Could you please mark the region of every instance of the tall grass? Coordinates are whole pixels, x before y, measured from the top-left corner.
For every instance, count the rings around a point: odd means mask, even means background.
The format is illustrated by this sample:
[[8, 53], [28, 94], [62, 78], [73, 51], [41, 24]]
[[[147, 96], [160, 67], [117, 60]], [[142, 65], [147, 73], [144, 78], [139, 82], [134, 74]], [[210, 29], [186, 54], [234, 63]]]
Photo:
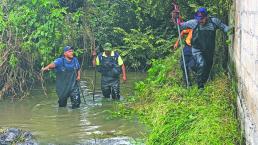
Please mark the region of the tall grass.
[[239, 124], [236, 115], [236, 109], [234, 104], [236, 99], [231, 88], [231, 84], [226, 75], [222, 73], [217, 74], [214, 79], [206, 84], [204, 91], [198, 90], [196, 85], [188, 89], [184, 88], [181, 82], [181, 71], [177, 60], [179, 60], [179, 52], [176, 52], [176, 54], [167, 58], [164, 60], [159, 60], [153, 61], [152, 67], [148, 72], [148, 76], [145, 81], [139, 82], [136, 85], [136, 92], [135, 97], [130, 98], [130, 102], [125, 102], [126, 109], [123, 109], [128, 116], [128, 110], [130, 110], [137, 113], [148, 126], [150, 126], [151, 130], [146, 140], [146, 144], [155, 145], [166, 145], [178, 144], [196, 145], [194, 144], [206, 145], [210, 144], [215, 145], [220, 145], [224, 144], [228, 145], [235, 144], [241, 144], [241, 136], [239, 128]]

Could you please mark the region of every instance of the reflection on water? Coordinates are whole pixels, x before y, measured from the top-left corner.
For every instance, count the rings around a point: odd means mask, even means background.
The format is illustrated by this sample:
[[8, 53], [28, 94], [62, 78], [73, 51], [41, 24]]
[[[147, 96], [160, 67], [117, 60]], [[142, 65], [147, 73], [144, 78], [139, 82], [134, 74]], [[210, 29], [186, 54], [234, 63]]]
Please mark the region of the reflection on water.
[[[115, 102], [111, 100], [102, 99], [101, 95], [100, 86], [99, 75], [97, 76], [96, 93], [96, 98], [94, 103], [92, 99], [92, 88], [94, 72], [92, 70], [84, 73], [82, 80], [82, 90], [84, 90], [85, 100], [86, 98], [86, 104], [82, 101], [81, 108], [73, 110], [69, 101], [67, 108], [58, 108], [56, 95], [54, 85], [51, 85], [48, 90], [48, 96], [45, 97], [41, 89], [35, 89], [31, 92], [31, 96], [29, 98], [22, 101], [12, 102], [8, 101], [0, 102], [0, 128], [16, 127], [31, 131], [36, 137], [41, 144], [101, 144], [132, 144], [135, 140], [144, 138], [144, 126], [138, 122], [136, 116], [133, 121], [130, 121], [122, 119], [109, 120], [109, 114], [106, 110], [108, 109], [115, 110], [114, 104]], [[121, 83], [121, 95], [125, 97], [131, 95], [134, 82], [145, 78], [144, 74], [136, 73], [130, 73], [128, 76], [128, 80], [125, 84]]]

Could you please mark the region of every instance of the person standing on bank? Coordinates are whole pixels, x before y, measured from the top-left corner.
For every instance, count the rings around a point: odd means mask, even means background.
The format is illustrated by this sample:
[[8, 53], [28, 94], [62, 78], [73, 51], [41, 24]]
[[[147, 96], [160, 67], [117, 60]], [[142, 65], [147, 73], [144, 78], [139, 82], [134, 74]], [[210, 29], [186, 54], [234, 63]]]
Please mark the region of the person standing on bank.
[[[195, 67], [195, 63], [192, 53], [191, 45], [192, 33], [192, 29], [184, 29], [186, 30], [182, 30], [180, 36], [183, 37], [184, 35], [188, 35], [187, 36], [184, 42], [185, 44], [184, 48], [183, 49], [183, 53], [185, 61], [186, 68], [186, 72], [189, 80], [188, 79], [189, 83], [189, 86], [192, 86], [190, 75], [190, 70], [196, 71]], [[186, 84], [187, 86], [186, 76], [185, 72], [184, 67], [183, 57], [181, 57], [180, 63], [183, 74], [183, 78], [184, 84]], [[178, 39], [174, 45], [173, 48], [174, 49], [178, 48], [179, 42], [180, 39]]]
[[42, 69], [43, 72], [51, 69], [55, 69], [56, 71], [56, 91], [59, 98], [58, 103], [59, 103], [59, 107], [66, 107], [67, 103], [67, 99], [70, 97], [71, 102], [72, 106], [73, 109], [78, 108], [80, 107], [81, 99], [80, 101], [79, 83], [78, 85], [80, 78], [80, 65], [77, 58], [73, 56], [73, 47], [69, 46], [65, 46], [67, 47], [64, 47], [64, 52], [62, 57], [56, 59], [53, 63], [51, 63]]
[[105, 98], [110, 98], [110, 94], [112, 97], [112, 99], [120, 100], [120, 76], [121, 72], [123, 76], [123, 81], [126, 81], [126, 71], [125, 66], [121, 57], [118, 52], [113, 51], [112, 48], [112, 44], [110, 43], [105, 43], [104, 48], [104, 52], [101, 53], [97, 55], [95, 51], [93, 53], [93, 66], [97, 66], [97, 70], [101, 73], [101, 87], [102, 93]]
[[195, 14], [194, 17], [196, 18], [185, 22], [180, 22], [179, 11], [180, 10], [174, 10], [172, 13], [172, 17], [175, 23], [177, 23], [182, 29], [191, 28], [193, 31], [191, 45], [192, 43], [192, 51], [194, 59], [195, 59], [197, 72], [197, 84], [199, 89], [204, 89], [204, 85], [209, 77], [210, 73], [213, 63], [213, 59], [215, 47], [215, 39], [216, 29], [220, 28], [223, 32], [227, 32], [231, 29], [230, 28], [217, 18], [213, 17], [209, 17], [206, 8], [199, 8]]

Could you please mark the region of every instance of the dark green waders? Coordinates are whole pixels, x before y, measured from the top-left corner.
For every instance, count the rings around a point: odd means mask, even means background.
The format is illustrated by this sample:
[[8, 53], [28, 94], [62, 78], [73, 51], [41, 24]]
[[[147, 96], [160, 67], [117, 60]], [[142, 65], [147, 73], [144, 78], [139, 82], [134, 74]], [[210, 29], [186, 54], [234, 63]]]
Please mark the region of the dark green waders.
[[[192, 50], [191, 46], [185, 45], [185, 47], [183, 49], [185, 62], [187, 74], [188, 76], [188, 83], [189, 83], [188, 85], [191, 86], [192, 86], [191, 79], [190, 70], [196, 72], [196, 65], [192, 54]], [[186, 76], [184, 68], [184, 64], [182, 56], [180, 62], [180, 63], [183, 74], [183, 79], [185, 86], [186, 84], [187, 86]]]
[[198, 24], [197, 29], [196, 28], [193, 32], [192, 44], [193, 46], [192, 48], [193, 56], [195, 60], [197, 72], [197, 80], [198, 88], [204, 88], [204, 84], [207, 80], [209, 76], [213, 64], [213, 60], [215, 45], [215, 27], [214, 30], [200, 30], [200, 24], [199, 26]]
[[120, 98], [120, 82], [119, 78], [110, 77], [106, 76], [102, 76], [101, 79], [101, 87], [102, 93], [105, 98], [110, 98], [110, 94], [112, 97], [112, 99], [116, 99], [119, 100]]
[[79, 108], [81, 103], [78, 83], [80, 82], [76, 81], [77, 73], [76, 75], [76, 70], [68, 70], [64, 68], [61, 70], [63, 71], [57, 72], [56, 79], [56, 91], [59, 98], [58, 103], [59, 103], [59, 107], [66, 107], [67, 103], [67, 99], [70, 97], [73, 110], [75, 108]]
[[[98, 67], [98, 71], [102, 74], [101, 81], [101, 87], [102, 93], [105, 98], [110, 98], [110, 94], [112, 97], [112, 99], [120, 100], [120, 79], [119, 79], [121, 72], [121, 66], [119, 66], [117, 60], [116, 56], [109, 56], [107, 57], [101, 57], [100, 66]], [[100, 56], [99, 57], [100, 59]]]

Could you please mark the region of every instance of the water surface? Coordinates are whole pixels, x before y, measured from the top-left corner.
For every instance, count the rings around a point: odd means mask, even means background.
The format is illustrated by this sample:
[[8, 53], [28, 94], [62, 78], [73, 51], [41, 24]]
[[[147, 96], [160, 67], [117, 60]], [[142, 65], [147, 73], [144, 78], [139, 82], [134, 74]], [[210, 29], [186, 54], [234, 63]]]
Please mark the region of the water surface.
[[[133, 144], [137, 141], [143, 139], [145, 134], [145, 127], [141, 124], [139, 122], [136, 116], [132, 120], [118, 119], [110, 119], [110, 113], [106, 110], [111, 110], [116, 111], [117, 107], [114, 106], [118, 102], [102, 98], [100, 88], [100, 78], [99, 74], [97, 75], [96, 92], [95, 100], [93, 103], [92, 94], [92, 90], [94, 82], [94, 71], [88, 71], [83, 73], [81, 83], [81, 87], [85, 95], [86, 103], [82, 102], [80, 109], [71, 109], [70, 99], [67, 108], [59, 108], [57, 102], [57, 97], [55, 91], [54, 84], [48, 83], [47, 95], [46, 97], [40, 87], [36, 87], [31, 91], [31, 95], [20, 101], [13, 102], [9, 100], [0, 102], [0, 128], [4, 128], [15, 127], [31, 131], [33, 135], [35, 135], [40, 144], [108, 144]], [[134, 73], [128, 73], [128, 81], [125, 83], [121, 83], [121, 91], [122, 99], [127, 97], [133, 94], [133, 90], [134, 82], [141, 80], [145, 77], [145, 74], [132, 72]]]

